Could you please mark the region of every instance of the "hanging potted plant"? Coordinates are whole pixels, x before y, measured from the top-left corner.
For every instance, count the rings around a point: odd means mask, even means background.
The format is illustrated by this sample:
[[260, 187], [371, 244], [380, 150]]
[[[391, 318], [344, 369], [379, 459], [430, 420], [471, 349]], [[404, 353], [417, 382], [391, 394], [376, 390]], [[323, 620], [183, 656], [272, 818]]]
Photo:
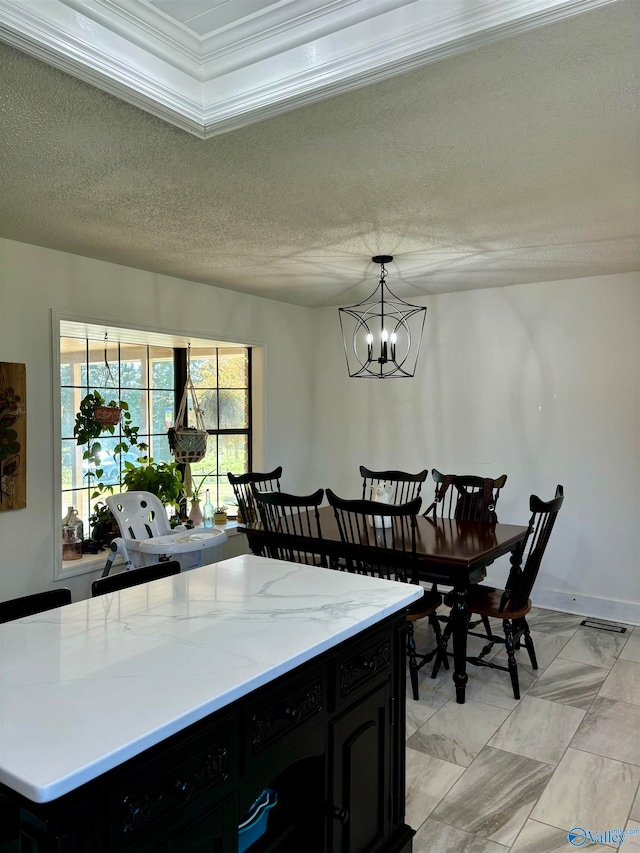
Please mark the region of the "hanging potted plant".
[[[169, 448], [176, 461], [186, 465], [186, 482], [189, 486], [190, 474], [190, 464], [200, 462], [206, 456], [208, 433], [205, 426], [204, 414], [198, 402], [190, 370], [190, 345], [189, 343], [187, 358], [187, 375], [183, 394], [174, 424], [168, 431]], [[189, 400], [190, 399], [196, 426], [192, 427], [187, 425], [188, 418]]]
[[[112, 400], [107, 403], [104, 397], [95, 389], [86, 395], [81, 402], [75, 420], [73, 433], [78, 445], [88, 445], [82, 456], [89, 464], [88, 476], [94, 476], [98, 481], [103, 473], [101, 466], [100, 453], [102, 449], [101, 443], [97, 440], [104, 434], [113, 435], [119, 423], [124, 438], [113, 449], [113, 455], [128, 451], [131, 445], [145, 450], [147, 445], [138, 445], [138, 435], [139, 427], [132, 425], [128, 404], [121, 400], [117, 402]], [[117, 411], [118, 415], [117, 419], [110, 422], [96, 419], [95, 414], [95, 409]]]
[[[78, 445], [88, 445], [82, 457], [88, 464], [88, 476], [94, 476], [98, 483], [103, 473], [100, 456], [101, 445], [98, 440], [103, 433], [114, 434], [119, 423], [124, 437], [113, 449], [113, 456], [128, 451], [130, 446], [138, 446], [138, 435], [139, 427], [132, 425], [128, 404], [121, 400], [106, 400], [98, 390], [93, 390], [86, 395], [81, 402], [74, 424], [74, 436]], [[104, 385], [106, 389], [110, 384], [115, 388], [115, 381], [108, 363], [107, 348], [108, 335], [105, 331], [104, 344]], [[146, 445], [139, 446], [146, 449]]]

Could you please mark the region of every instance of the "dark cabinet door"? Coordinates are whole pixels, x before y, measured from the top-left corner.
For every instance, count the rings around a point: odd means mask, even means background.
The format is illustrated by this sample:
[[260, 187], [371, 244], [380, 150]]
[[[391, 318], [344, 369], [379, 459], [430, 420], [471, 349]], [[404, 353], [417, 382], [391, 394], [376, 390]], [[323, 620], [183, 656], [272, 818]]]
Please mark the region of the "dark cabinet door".
[[332, 832], [332, 853], [373, 853], [388, 839], [390, 831], [390, 711], [390, 685], [386, 682], [331, 724], [332, 786], [331, 808]]

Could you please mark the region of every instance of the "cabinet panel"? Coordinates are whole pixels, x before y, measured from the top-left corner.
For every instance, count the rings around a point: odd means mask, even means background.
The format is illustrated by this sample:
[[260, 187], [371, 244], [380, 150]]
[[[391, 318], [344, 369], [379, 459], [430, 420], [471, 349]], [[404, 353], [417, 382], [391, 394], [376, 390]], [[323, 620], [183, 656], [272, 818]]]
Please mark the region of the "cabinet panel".
[[389, 677], [392, 670], [392, 635], [389, 631], [372, 641], [362, 642], [349, 649], [348, 655], [341, 656], [337, 663], [336, 682], [337, 708], [344, 707], [347, 703], [351, 704], [357, 695], [371, 689], [374, 683]]
[[[108, 799], [110, 836], [109, 850], [117, 851], [174, 850], [169, 839], [177, 832], [184, 832], [187, 839], [194, 835], [193, 827], [198, 826], [203, 837], [213, 842], [220, 816], [214, 817], [216, 804], [230, 795], [234, 788], [237, 772], [237, 729], [234, 721], [229, 721], [218, 726], [206, 727], [201, 734], [136, 768], [116, 785]], [[209, 848], [217, 851], [218, 847], [214, 846]]]
[[250, 735], [248, 762], [251, 762], [251, 757], [263, 754], [273, 747], [278, 751], [295, 741], [311, 727], [317, 724], [317, 719], [325, 707], [326, 679], [324, 671], [319, 671], [297, 682], [285, 681], [278, 690], [269, 692], [257, 703], [249, 708], [247, 730]]
[[332, 775], [332, 815], [333, 819], [332, 842], [332, 853], [372, 853], [388, 839], [390, 828], [390, 750], [391, 744], [389, 716], [390, 712], [390, 686], [385, 683], [331, 725]]

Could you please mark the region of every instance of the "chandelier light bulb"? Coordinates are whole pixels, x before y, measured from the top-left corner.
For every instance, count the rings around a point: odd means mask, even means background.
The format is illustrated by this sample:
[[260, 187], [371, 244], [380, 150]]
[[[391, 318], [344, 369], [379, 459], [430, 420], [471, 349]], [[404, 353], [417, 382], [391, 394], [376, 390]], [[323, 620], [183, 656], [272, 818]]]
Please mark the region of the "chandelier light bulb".
[[366, 335], [367, 347], [367, 359], [369, 363], [372, 360], [373, 350], [373, 336], [371, 332]]

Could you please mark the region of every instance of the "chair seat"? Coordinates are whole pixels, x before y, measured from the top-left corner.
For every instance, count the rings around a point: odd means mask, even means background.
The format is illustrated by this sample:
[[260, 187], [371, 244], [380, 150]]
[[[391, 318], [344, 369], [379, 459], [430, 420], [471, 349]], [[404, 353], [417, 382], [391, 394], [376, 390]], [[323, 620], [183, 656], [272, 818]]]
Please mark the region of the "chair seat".
[[[466, 602], [469, 612], [479, 615], [499, 619], [516, 619], [521, 618], [529, 612], [532, 606], [530, 600], [522, 607], [518, 609], [512, 609], [509, 601], [502, 611], [500, 605], [505, 590], [482, 584], [473, 586], [468, 589]], [[450, 607], [453, 603], [453, 597], [450, 592], [445, 598], [445, 603]]]
[[406, 618], [410, 621], [415, 621], [431, 614], [441, 605], [443, 599], [441, 594], [432, 590], [425, 590], [422, 597], [416, 601], [412, 602], [407, 609]]

